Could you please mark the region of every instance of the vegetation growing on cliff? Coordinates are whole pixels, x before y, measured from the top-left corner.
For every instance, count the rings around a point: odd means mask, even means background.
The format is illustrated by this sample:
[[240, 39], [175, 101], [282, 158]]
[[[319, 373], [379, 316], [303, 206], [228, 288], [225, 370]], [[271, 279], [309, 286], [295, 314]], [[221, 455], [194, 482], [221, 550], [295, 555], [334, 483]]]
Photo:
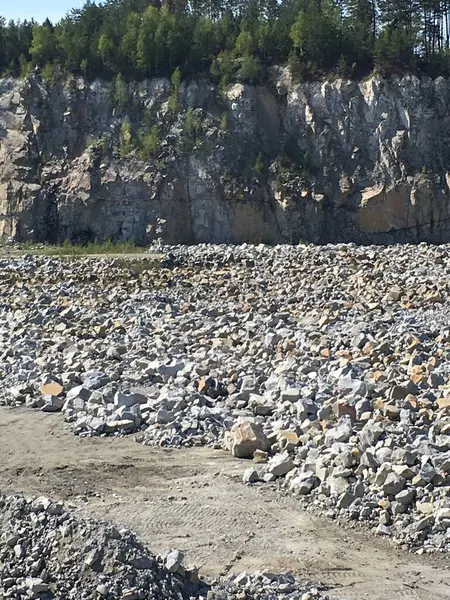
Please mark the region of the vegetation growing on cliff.
[[40, 68], [48, 75], [61, 70], [93, 77], [116, 78], [118, 105], [124, 101], [121, 93], [122, 79], [140, 79], [153, 76], [171, 75], [177, 68], [185, 76], [201, 74], [211, 75], [224, 86], [235, 79], [256, 81], [267, 65], [289, 61], [296, 78], [303, 79], [332, 72], [342, 76], [362, 76], [375, 68], [385, 74], [410, 71], [423, 71], [433, 75], [450, 73], [450, 0], [162, 0], [107, 0], [99, 5], [88, 0], [82, 9], [73, 10], [58, 23], [6, 22], [0, 18], [0, 72], [16, 75], [28, 74], [31, 68]]

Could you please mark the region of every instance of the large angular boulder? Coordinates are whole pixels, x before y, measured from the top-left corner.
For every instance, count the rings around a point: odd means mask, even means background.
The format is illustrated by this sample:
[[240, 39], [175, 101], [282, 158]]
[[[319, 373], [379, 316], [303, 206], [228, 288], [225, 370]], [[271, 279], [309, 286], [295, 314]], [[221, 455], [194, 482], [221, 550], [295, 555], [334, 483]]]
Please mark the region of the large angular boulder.
[[238, 458], [253, 458], [253, 453], [257, 450], [261, 450], [265, 451], [269, 449], [270, 443], [265, 435], [261, 426], [255, 423], [249, 422], [244, 422], [240, 423], [236, 423], [231, 430], [231, 453]]

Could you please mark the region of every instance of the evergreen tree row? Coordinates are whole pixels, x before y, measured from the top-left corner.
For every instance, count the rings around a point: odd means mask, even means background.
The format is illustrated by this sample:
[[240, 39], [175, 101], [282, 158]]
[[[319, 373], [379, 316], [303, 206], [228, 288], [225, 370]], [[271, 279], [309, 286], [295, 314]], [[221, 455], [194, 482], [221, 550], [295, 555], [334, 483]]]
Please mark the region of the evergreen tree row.
[[361, 77], [375, 69], [384, 74], [411, 72], [424, 72], [433, 76], [450, 74], [450, 0], [147, 0], [110, 0], [97, 4], [88, 0], [83, 8], [72, 11], [58, 23], [7, 22], [0, 17], [0, 71], [4, 74], [25, 75], [37, 68], [49, 77], [60, 71], [84, 75], [89, 78], [114, 78], [119, 74], [127, 80], [170, 75], [178, 67], [185, 76], [202, 75], [212, 76], [223, 85], [235, 80], [255, 81], [261, 76], [266, 66], [289, 61], [293, 74], [298, 81], [331, 73], [347, 77]]

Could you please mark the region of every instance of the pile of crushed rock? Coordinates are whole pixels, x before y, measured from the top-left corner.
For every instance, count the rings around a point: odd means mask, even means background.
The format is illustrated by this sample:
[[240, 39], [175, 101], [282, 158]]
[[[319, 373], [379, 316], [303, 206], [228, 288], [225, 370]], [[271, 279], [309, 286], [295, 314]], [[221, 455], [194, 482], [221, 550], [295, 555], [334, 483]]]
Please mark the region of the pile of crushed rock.
[[0, 496], [0, 599], [39, 600], [206, 600], [327, 600], [317, 589], [307, 584], [298, 583], [290, 574], [261, 573], [252, 576], [242, 573], [209, 585], [199, 578], [196, 570], [188, 570], [183, 565], [183, 553], [174, 549], [163, 557], [154, 555], [129, 531], [106, 523], [78, 518], [61, 503], [56, 503], [45, 497], [27, 499], [21, 496]]

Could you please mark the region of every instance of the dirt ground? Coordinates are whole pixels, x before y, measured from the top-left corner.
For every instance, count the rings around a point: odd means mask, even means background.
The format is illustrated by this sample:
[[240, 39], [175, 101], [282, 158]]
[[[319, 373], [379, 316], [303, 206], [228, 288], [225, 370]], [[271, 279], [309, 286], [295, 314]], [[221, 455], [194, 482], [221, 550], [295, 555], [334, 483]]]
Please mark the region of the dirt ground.
[[274, 571], [291, 570], [301, 578], [324, 582], [332, 598], [383, 600], [402, 598], [406, 600], [447, 600], [450, 596], [450, 570], [446, 558], [410, 555], [394, 548], [388, 541], [368, 535], [362, 531], [344, 530], [330, 520], [313, 516], [301, 509], [296, 498], [282, 497], [266, 486], [245, 486], [239, 481], [248, 463], [234, 459], [223, 452], [206, 448], [181, 450], [152, 449], [138, 445], [132, 437], [116, 439], [82, 439], [74, 437], [64, 426], [60, 415], [50, 415], [31, 411], [0, 408], [0, 491], [44, 495], [62, 499], [82, 514], [111, 520], [120, 526], [131, 528], [144, 540], [152, 551], [163, 552], [175, 547], [185, 551], [187, 564], [198, 566], [203, 576], [212, 577], [232, 571], [251, 571], [262, 568]]

